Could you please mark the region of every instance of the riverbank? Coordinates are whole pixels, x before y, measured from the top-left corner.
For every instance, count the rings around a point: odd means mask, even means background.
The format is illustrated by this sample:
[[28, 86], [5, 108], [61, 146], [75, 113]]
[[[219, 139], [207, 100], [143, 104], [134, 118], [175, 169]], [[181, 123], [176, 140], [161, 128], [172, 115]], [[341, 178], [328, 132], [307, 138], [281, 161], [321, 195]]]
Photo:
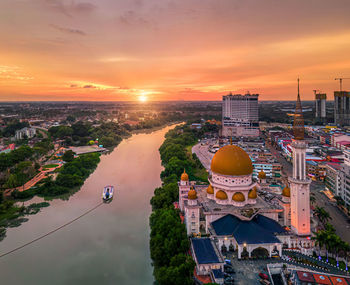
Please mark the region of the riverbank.
[[196, 130], [190, 129], [188, 125], [177, 127], [166, 134], [166, 138], [159, 150], [160, 152], [162, 163], [165, 169], [161, 172], [162, 187], [156, 188], [153, 196], [150, 202], [152, 206], [152, 213], [150, 217], [150, 247], [151, 257], [153, 261], [153, 274], [158, 284], [163, 285], [172, 284], [176, 285], [193, 284], [193, 272], [195, 265], [194, 261], [188, 253], [190, 249], [190, 245], [185, 226], [180, 217], [180, 210], [174, 207], [174, 203], [178, 201], [178, 182], [182, 173], [185, 169], [188, 174], [191, 181], [199, 181], [203, 182], [207, 177], [207, 173], [198, 159], [197, 156], [192, 154], [191, 149], [202, 135]]
[[[8, 229], [7, 236], [0, 244], [0, 253], [8, 252], [57, 228], [76, 218], [101, 202], [101, 195], [103, 187], [107, 184], [114, 185], [116, 190], [114, 199], [110, 204], [104, 204], [95, 211], [58, 232], [5, 257], [0, 259], [0, 272], [3, 283], [17, 285], [24, 284], [33, 285], [38, 283], [55, 285], [68, 284], [127, 284], [131, 285], [146, 284], [153, 284], [152, 268], [149, 247], [149, 227], [148, 220], [152, 210], [149, 201], [153, 194], [153, 189], [161, 186], [160, 174], [163, 169], [158, 150], [164, 140], [164, 134], [173, 127], [166, 127], [150, 134], [138, 134], [122, 141], [115, 150], [107, 155], [101, 155], [101, 160], [94, 172], [87, 178], [82, 188], [67, 200], [55, 199], [50, 202], [50, 206], [35, 215], [28, 217], [30, 219], [20, 227]], [[43, 198], [35, 197], [25, 204], [42, 202]], [[21, 273], [17, 274], [20, 267]]]
[[[50, 177], [44, 178], [35, 186], [23, 191], [14, 190], [11, 194], [12, 200], [4, 204], [1, 204], [2, 208], [0, 206], [0, 242], [6, 235], [6, 228], [11, 227], [19, 226], [28, 220], [22, 218], [23, 207], [17, 204], [29, 200], [36, 196], [41, 197], [46, 201], [50, 201], [57, 199], [69, 200], [69, 197], [78, 192], [86, 180], [96, 169], [100, 160], [100, 154], [94, 153], [92, 154], [86, 154], [82, 155], [70, 162], [66, 163], [58, 173], [57, 177], [54, 182]], [[124, 136], [117, 144], [109, 148], [109, 154], [124, 140], [129, 138], [135, 134], [148, 134], [167, 127], [179, 124], [179, 122], [169, 123], [164, 125], [130, 132], [128, 136]], [[80, 163], [77, 161], [81, 159]], [[84, 159], [79, 158], [83, 157]]]

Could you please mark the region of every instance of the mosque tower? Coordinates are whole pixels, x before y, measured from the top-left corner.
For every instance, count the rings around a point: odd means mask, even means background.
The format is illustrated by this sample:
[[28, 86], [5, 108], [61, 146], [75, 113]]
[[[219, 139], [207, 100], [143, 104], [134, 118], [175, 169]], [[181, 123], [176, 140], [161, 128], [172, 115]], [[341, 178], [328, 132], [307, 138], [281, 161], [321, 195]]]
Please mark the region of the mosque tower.
[[299, 77], [298, 79], [298, 94], [295, 113], [293, 126], [294, 138], [292, 143], [293, 151], [293, 176], [289, 178], [291, 193], [291, 228], [297, 235], [302, 236], [310, 235], [310, 186], [311, 180], [306, 175], [306, 152], [307, 144], [304, 139], [304, 122], [300, 98], [299, 87]]

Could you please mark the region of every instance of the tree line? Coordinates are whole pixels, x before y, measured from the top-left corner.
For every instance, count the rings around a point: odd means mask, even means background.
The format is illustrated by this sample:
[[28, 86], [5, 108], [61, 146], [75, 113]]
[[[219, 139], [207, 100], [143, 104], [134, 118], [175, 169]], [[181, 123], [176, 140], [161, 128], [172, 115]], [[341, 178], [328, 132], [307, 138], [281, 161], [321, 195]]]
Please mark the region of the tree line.
[[183, 126], [178, 126], [166, 134], [164, 142], [159, 149], [164, 170], [161, 174], [162, 182], [162, 186], [155, 189], [154, 194], [151, 200], [152, 212], [150, 219], [150, 226], [151, 230], [150, 239], [150, 248], [154, 269], [154, 274], [157, 284], [163, 285], [180, 285], [193, 284], [193, 274], [195, 263], [191, 256], [189, 255], [190, 245], [185, 226], [181, 221], [180, 216], [180, 211], [174, 207], [173, 203], [178, 201], [178, 187], [177, 182], [185, 168], [191, 180], [196, 180], [194, 173], [197, 167], [199, 167], [198, 162], [191, 157], [186, 151], [186, 147], [195, 144], [204, 132], [190, 129], [188, 125]]

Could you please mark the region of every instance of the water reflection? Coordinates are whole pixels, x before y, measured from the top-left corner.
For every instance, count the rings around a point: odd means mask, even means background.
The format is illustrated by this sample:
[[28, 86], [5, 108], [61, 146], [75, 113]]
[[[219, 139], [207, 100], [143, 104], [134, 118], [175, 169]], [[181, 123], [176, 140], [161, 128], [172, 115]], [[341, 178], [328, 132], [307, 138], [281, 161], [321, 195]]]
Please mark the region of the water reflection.
[[[103, 205], [95, 211], [51, 236], [45, 238], [13, 254], [0, 259], [0, 266], [1, 284], [138, 284], [152, 284], [153, 280], [149, 254], [149, 231], [148, 220], [151, 209], [149, 203], [155, 187], [159, 186], [161, 182], [159, 176], [162, 169], [158, 149], [164, 139], [164, 135], [171, 127], [167, 127], [149, 134], [138, 134], [122, 142], [111, 154], [102, 156], [101, 161], [96, 170], [86, 181], [81, 190], [72, 196], [68, 201], [56, 200], [50, 202], [51, 206], [42, 210], [39, 214], [29, 217], [29, 221], [18, 228], [8, 229], [6, 239], [0, 243], [0, 252], [5, 252], [23, 244], [57, 227], [78, 216], [101, 201], [102, 190], [104, 185], [111, 184], [115, 186], [115, 195], [112, 203]], [[35, 198], [30, 203], [43, 201], [39, 198]]]

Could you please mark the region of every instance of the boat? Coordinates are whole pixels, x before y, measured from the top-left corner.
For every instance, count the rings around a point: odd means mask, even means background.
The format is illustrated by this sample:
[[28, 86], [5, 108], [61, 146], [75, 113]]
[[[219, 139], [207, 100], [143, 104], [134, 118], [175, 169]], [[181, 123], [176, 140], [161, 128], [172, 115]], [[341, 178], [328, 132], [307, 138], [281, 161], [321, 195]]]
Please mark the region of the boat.
[[103, 190], [103, 194], [102, 197], [103, 201], [108, 201], [112, 199], [113, 197], [114, 191], [114, 187], [110, 185], [106, 185], [108, 186], [105, 186]]

